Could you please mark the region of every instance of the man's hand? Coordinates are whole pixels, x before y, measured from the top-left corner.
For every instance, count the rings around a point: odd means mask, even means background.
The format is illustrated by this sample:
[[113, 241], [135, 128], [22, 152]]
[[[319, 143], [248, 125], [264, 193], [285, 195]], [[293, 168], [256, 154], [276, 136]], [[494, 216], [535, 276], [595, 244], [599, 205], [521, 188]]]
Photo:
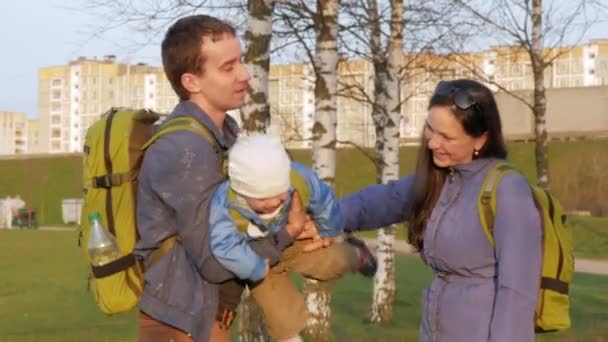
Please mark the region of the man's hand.
[[292, 195], [291, 202], [291, 206], [288, 215], [288, 220], [287, 224], [285, 228], [290, 236], [295, 239], [296, 237], [300, 236], [305, 228], [305, 225], [307, 221], [307, 216], [301, 200], [300, 196], [297, 191], [294, 191]]
[[311, 217], [307, 216], [307, 220], [303, 232], [295, 239], [300, 240], [304, 240], [308, 239], [312, 241], [304, 247], [303, 250], [305, 252], [310, 252], [322, 248], [329, 247], [333, 242], [333, 238], [322, 238], [319, 234], [315, 224], [310, 218]]

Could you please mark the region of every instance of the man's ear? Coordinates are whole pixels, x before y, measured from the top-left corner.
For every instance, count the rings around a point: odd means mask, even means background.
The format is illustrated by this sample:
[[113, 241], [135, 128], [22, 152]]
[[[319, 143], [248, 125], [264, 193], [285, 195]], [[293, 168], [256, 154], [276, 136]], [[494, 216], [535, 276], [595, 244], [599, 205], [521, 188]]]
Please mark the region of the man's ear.
[[181, 82], [183, 86], [188, 92], [192, 93], [196, 93], [200, 92], [201, 88], [201, 86], [199, 78], [193, 74], [189, 73], [184, 73], [181, 77]]

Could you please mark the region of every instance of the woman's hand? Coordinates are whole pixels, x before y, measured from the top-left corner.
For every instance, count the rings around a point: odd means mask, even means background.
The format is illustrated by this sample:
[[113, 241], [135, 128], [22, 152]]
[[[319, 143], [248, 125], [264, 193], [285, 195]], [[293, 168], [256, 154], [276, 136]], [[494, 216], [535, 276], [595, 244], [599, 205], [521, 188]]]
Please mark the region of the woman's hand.
[[307, 215], [307, 221], [305, 222], [304, 229], [296, 238], [298, 240], [304, 240], [308, 239], [312, 241], [304, 247], [303, 250], [305, 252], [310, 252], [321, 248], [325, 248], [330, 246], [333, 242], [333, 238], [322, 238], [319, 234], [316, 226], [314, 222]]

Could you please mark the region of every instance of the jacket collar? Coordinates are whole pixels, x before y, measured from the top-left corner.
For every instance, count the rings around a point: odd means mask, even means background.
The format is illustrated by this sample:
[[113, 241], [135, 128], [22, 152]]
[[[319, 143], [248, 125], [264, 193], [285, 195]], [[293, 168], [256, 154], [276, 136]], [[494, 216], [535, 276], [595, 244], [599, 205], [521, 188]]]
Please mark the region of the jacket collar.
[[234, 143], [239, 131], [238, 125], [234, 119], [230, 115], [226, 114], [223, 126], [223, 135], [219, 130], [205, 111], [193, 102], [187, 100], [185, 101], [180, 101], [172, 112], [170, 116], [173, 117], [188, 116], [193, 117], [208, 128], [212, 133], [220, 145], [225, 149], [229, 149]]
[[472, 177], [482, 170], [484, 170], [488, 167], [500, 161], [500, 159], [494, 158], [480, 158], [467, 163], [448, 167], [448, 174], [456, 173], [460, 175], [466, 179]]

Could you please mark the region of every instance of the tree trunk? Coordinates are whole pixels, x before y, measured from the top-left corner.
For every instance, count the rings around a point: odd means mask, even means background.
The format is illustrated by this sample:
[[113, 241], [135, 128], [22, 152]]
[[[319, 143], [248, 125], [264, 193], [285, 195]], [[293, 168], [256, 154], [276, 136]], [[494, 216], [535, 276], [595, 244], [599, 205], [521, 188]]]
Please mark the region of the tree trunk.
[[[339, 0], [317, 0], [317, 15], [315, 24], [316, 32], [316, 47], [314, 63], [315, 75], [315, 115], [313, 127], [313, 167], [321, 179], [333, 187], [335, 177], [337, 108], [337, 73], [338, 55], [337, 51], [338, 15]], [[305, 286], [305, 295], [310, 317], [305, 331], [312, 341], [332, 341], [333, 337], [330, 326], [330, 293], [324, 288], [323, 284], [315, 281], [307, 280]]]
[[542, 54], [542, 0], [532, 0], [532, 42], [531, 57], [534, 80], [534, 101], [533, 110], [535, 121], [535, 150], [537, 177], [538, 185], [549, 190], [550, 183], [548, 163], [548, 140], [546, 122], [546, 100], [544, 82], [544, 75], [545, 63]]
[[[270, 109], [268, 103], [268, 77], [270, 61], [270, 44], [272, 32], [272, 17], [274, 5], [274, 0], [248, 0], [248, 26], [245, 36], [247, 47], [244, 59], [251, 77], [247, 100], [241, 111], [242, 127], [246, 132], [265, 132], [270, 120]], [[239, 309], [239, 341], [246, 342], [262, 342], [271, 340], [266, 329], [260, 310], [249, 295], [249, 291], [245, 291]]]
[[[387, 58], [385, 58], [380, 47], [380, 29], [376, 1], [370, 0], [370, 14], [372, 21], [371, 37], [375, 74], [374, 106], [372, 115], [376, 128], [377, 181], [384, 183], [397, 179], [399, 175], [399, 125], [401, 114], [400, 83], [401, 79], [400, 75], [403, 62], [402, 44], [403, 16], [403, 0], [391, 0], [391, 12], [390, 35]], [[392, 321], [396, 287], [395, 282], [395, 266], [394, 252], [395, 226], [390, 226], [378, 231], [377, 246], [378, 269], [374, 279], [373, 296], [373, 301], [370, 312], [370, 321], [374, 323], [387, 323]]]
[[241, 108], [242, 128], [248, 132], [265, 132], [270, 122], [270, 109], [268, 99], [268, 77], [270, 61], [270, 45], [272, 33], [272, 17], [275, 1], [273, 0], [248, 0], [248, 27], [245, 33], [245, 40], [247, 44], [247, 50], [244, 56], [244, 60], [251, 77], [248, 95], [245, 105]]
[[241, 303], [239, 306], [238, 319], [239, 317], [238, 326], [238, 341], [243, 342], [262, 342], [271, 341], [265, 326], [263, 322], [262, 315], [259, 308], [250, 296], [250, 292], [247, 288], [243, 294]]

